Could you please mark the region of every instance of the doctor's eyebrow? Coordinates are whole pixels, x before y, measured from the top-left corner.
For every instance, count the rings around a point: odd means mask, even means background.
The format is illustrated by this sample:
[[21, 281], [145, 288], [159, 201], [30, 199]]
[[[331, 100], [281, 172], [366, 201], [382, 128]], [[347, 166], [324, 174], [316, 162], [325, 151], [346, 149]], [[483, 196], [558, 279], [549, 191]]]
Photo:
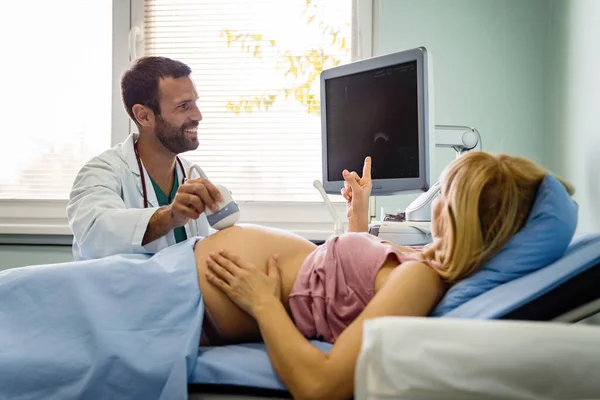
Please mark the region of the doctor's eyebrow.
[[186, 99], [177, 101], [176, 104], [175, 108], [178, 108], [183, 105], [198, 101], [199, 100], [199, 96], [197, 94], [194, 99]]

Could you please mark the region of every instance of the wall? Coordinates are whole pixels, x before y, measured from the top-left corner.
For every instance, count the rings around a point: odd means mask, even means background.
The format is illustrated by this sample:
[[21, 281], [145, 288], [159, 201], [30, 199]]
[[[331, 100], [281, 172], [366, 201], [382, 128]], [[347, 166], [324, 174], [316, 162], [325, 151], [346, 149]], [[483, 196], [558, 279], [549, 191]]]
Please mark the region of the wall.
[[0, 237], [0, 270], [17, 267], [73, 261], [71, 244], [72, 242], [72, 236], [68, 235], [53, 236], [35, 235], [14, 235], [2, 234]]
[[552, 0], [550, 8], [550, 48], [548, 62], [550, 73], [548, 103], [549, 126], [546, 150], [546, 162], [554, 171], [573, 183], [576, 189], [575, 198], [580, 206], [579, 231], [600, 231], [600, 124], [598, 120], [600, 109], [600, 0]]
[[[378, 55], [421, 46], [428, 48], [433, 57], [435, 124], [473, 125], [480, 131], [484, 150], [496, 153], [505, 152], [527, 156], [539, 162], [544, 161], [544, 147], [546, 124], [545, 90], [547, 69], [545, 65], [548, 48], [549, 9], [547, 0], [379, 0], [379, 28], [376, 35], [375, 50]], [[401, 211], [418, 195], [377, 197], [377, 213], [382, 205], [386, 212]], [[453, 150], [437, 149], [432, 177], [437, 180], [440, 172], [455, 156]]]
[[64, 245], [0, 245], [0, 270], [16, 267], [20, 267], [30, 265], [36, 265], [72, 261], [73, 259], [70, 246]]

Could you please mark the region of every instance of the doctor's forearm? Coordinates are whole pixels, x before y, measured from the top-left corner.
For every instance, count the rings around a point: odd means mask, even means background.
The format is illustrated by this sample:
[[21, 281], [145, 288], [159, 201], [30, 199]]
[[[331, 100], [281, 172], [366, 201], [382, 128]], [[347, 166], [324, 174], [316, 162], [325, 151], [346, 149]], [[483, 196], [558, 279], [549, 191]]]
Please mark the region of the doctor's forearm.
[[174, 229], [173, 222], [170, 211], [168, 206], [164, 206], [159, 208], [152, 216], [149, 221], [142, 243], [142, 247], [143, 246], [153, 241], [162, 237]]

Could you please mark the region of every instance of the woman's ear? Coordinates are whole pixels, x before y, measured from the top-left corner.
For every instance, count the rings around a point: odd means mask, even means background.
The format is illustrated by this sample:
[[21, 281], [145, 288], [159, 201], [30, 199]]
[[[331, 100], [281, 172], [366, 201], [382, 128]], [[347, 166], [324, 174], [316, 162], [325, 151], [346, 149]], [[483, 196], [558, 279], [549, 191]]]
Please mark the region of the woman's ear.
[[132, 108], [133, 115], [140, 126], [146, 126], [146, 127], [154, 125], [154, 114], [151, 110], [144, 106], [140, 104], [135, 104]]

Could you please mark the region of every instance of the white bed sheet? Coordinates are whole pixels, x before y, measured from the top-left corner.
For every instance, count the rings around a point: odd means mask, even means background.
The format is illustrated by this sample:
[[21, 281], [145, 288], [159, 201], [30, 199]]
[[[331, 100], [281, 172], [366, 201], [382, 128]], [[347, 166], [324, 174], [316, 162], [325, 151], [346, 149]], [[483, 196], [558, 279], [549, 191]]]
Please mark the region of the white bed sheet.
[[557, 323], [486, 320], [386, 317], [367, 321], [355, 377], [355, 400], [400, 399], [525, 399], [529, 400], [568, 399], [600, 399], [600, 326], [570, 325]]

